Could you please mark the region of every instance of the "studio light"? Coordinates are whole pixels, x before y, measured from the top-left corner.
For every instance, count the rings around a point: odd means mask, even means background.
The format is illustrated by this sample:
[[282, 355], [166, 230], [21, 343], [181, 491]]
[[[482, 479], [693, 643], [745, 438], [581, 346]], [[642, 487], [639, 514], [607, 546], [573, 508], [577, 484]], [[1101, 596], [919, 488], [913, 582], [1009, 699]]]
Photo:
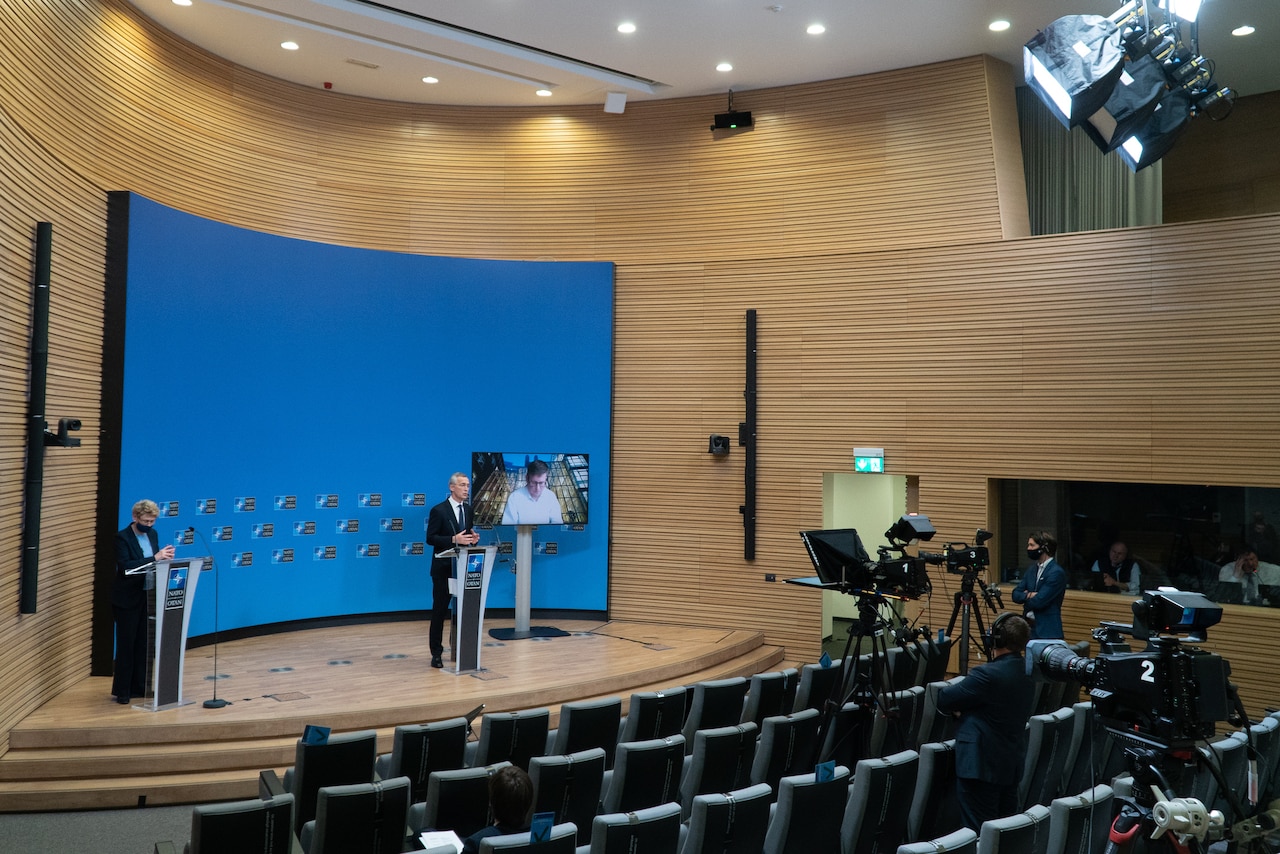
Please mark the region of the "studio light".
[[1150, 7], [1134, 0], [1110, 16], [1072, 15], [1056, 20], [1024, 45], [1024, 75], [1027, 83], [1064, 128], [1079, 126], [1103, 152], [1118, 151], [1125, 164], [1135, 172], [1161, 159], [1179, 138], [1191, 118], [1201, 113], [1216, 121], [1229, 115], [1236, 95], [1231, 89], [1217, 86], [1213, 80], [1213, 63], [1198, 52], [1195, 23], [1190, 25], [1190, 45], [1184, 43], [1178, 17], [1193, 22], [1200, 3], [1180, 0], [1157, 0], [1155, 22]]
[[1080, 124], [1105, 105], [1123, 72], [1124, 53], [1121, 30], [1112, 19], [1094, 15], [1071, 15], [1057, 19], [1025, 44], [1023, 52], [1025, 81], [1035, 91], [1057, 119], [1067, 128]]
[[1103, 106], [1088, 118], [1081, 128], [1104, 153], [1112, 151], [1148, 122], [1166, 92], [1166, 78], [1160, 63], [1150, 55], [1125, 63], [1117, 85]]
[[1148, 122], [1140, 129], [1123, 140], [1116, 152], [1131, 170], [1136, 172], [1158, 161], [1169, 151], [1185, 129], [1191, 118], [1191, 98], [1184, 89], [1169, 91], [1158, 105]]
[[1195, 22], [1201, 5], [1201, 0], [1159, 0], [1158, 4], [1159, 8], [1168, 10], [1178, 17], [1188, 22]]

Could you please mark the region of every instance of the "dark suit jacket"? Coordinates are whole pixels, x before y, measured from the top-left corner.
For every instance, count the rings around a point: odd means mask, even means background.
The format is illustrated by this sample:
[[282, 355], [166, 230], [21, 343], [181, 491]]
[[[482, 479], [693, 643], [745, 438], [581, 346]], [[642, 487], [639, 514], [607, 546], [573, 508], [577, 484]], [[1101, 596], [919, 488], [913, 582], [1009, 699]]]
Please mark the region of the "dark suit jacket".
[[[1064, 632], [1061, 616], [1061, 606], [1067, 586], [1067, 576], [1064, 568], [1052, 558], [1040, 572], [1034, 587], [1030, 583], [1034, 568], [1028, 569], [1012, 594], [1013, 602], [1024, 605], [1024, 613], [1031, 615], [1032, 638], [1063, 638]], [[1028, 600], [1027, 593], [1036, 590], [1036, 596]]]
[[[128, 609], [146, 607], [145, 574], [126, 576], [125, 571], [142, 565], [153, 559], [144, 556], [131, 524], [117, 533], [115, 540], [116, 573], [112, 588], [111, 600], [114, 607]], [[153, 555], [159, 551], [158, 536], [153, 529], [148, 535]]]
[[1035, 693], [1033, 679], [1025, 673], [1024, 657], [1008, 652], [991, 662], [978, 666], [956, 684], [947, 686], [938, 693], [937, 706], [940, 713], [962, 712], [956, 731], [956, 772], [958, 777], [1003, 785], [1016, 784], [1021, 777], [1026, 753], [1026, 725], [1032, 711]]
[[429, 511], [427, 522], [426, 540], [433, 556], [430, 574], [434, 577], [452, 577], [454, 563], [453, 558], [435, 558], [434, 554], [454, 547], [452, 537], [459, 532], [470, 529], [473, 524], [473, 510], [469, 503], [463, 504], [465, 525], [459, 528], [451, 503], [447, 499], [432, 507]]

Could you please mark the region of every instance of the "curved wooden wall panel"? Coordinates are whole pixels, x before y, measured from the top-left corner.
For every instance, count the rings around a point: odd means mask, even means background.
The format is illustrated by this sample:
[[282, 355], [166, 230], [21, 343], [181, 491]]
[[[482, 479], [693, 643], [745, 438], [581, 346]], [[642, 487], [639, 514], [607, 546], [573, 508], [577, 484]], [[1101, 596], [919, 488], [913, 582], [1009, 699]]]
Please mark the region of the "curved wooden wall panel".
[[[1278, 402], [1265, 381], [1280, 352], [1265, 336], [1238, 342], [1241, 319], [1274, 316], [1280, 230], [1275, 219], [1001, 242], [1025, 233], [1025, 201], [1014, 175], [1008, 70], [986, 58], [738, 95], [759, 122], [755, 131], [717, 138], [706, 129], [721, 97], [630, 104], [621, 117], [581, 108], [481, 110], [372, 102], [282, 83], [227, 64], [159, 31], [120, 0], [14, 0], [0, 19], [0, 291], [5, 301], [0, 331], [0, 580], [0, 679], [24, 689], [0, 696], [0, 732], [87, 670], [106, 191], [126, 188], [201, 216], [290, 236], [390, 250], [500, 258], [604, 259], [617, 263], [611, 609], [616, 617], [759, 628], [793, 658], [816, 658], [822, 605], [816, 593], [762, 579], [809, 573], [796, 532], [821, 520], [821, 473], [848, 470], [854, 444], [886, 446], [892, 472], [919, 476], [919, 503], [948, 538], [963, 539], [989, 520], [988, 477], [1080, 477], [1275, 484], [1280, 465], [1270, 437]], [[51, 451], [46, 485], [40, 613], [16, 617], [32, 229], [41, 218], [56, 223], [50, 413], [84, 418], [83, 449]], [[743, 411], [743, 314], [750, 307], [761, 316], [760, 537], [757, 561], [741, 560], [741, 452], [713, 460], [705, 451], [708, 433], [734, 434]], [[1190, 459], [1207, 445], [1225, 450], [1212, 463]], [[1265, 631], [1280, 627], [1269, 612], [1259, 613]]]
[[104, 187], [133, 190], [204, 216], [254, 228], [369, 247], [450, 255], [606, 260], [797, 256], [838, 243], [846, 248], [994, 239], [1001, 236], [989, 82], [1005, 70], [980, 56], [907, 71], [742, 94], [757, 117], [756, 130], [715, 139], [707, 127], [721, 96], [631, 104], [624, 115], [605, 115], [597, 106], [527, 109], [442, 108], [365, 100], [281, 83], [213, 58], [157, 30], [119, 1], [62, 3], [25, 3], [8, 26], [13, 46], [0, 77], [8, 93], [5, 105], [23, 127], [44, 126], [50, 152]]
[[[770, 637], [801, 659], [816, 657], [815, 593], [763, 581], [765, 573], [811, 575], [797, 532], [819, 522], [823, 472], [850, 471], [854, 446], [885, 447], [889, 473], [918, 476], [918, 506], [938, 527], [937, 541], [970, 541], [976, 527], [994, 527], [995, 508], [988, 495], [990, 478], [1180, 482], [1272, 486], [1280, 482], [1280, 451], [1269, 437], [1280, 416], [1280, 395], [1273, 386], [1280, 346], [1265, 335], [1239, 335], [1239, 317], [1280, 318], [1280, 216], [904, 251], [709, 264], [629, 265], [620, 271], [615, 408], [620, 440], [615, 448], [615, 516], [611, 609], [618, 618], [639, 619], [654, 610], [654, 593], [672, 591], [660, 608], [667, 618], [698, 625], [717, 613], [742, 621], [771, 619]], [[759, 311], [760, 449], [757, 561], [742, 561], [737, 508], [742, 496], [740, 452], [721, 460], [705, 454], [707, 433], [727, 433], [741, 416], [743, 315], [749, 307]], [[935, 572], [936, 595], [917, 607], [934, 630], [948, 623], [956, 580]], [[1238, 626], [1214, 634], [1214, 645], [1231, 659], [1258, 660]], [[1275, 611], [1234, 609], [1227, 619], [1280, 627]], [[1245, 685], [1254, 711], [1278, 698], [1260, 679]], [[1078, 640], [1096, 624], [1096, 617], [1068, 624]], [[639, 434], [632, 417], [654, 412]], [[704, 508], [704, 518], [688, 519], [687, 507]], [[659, 531], [653, 553], [642, 548]]]

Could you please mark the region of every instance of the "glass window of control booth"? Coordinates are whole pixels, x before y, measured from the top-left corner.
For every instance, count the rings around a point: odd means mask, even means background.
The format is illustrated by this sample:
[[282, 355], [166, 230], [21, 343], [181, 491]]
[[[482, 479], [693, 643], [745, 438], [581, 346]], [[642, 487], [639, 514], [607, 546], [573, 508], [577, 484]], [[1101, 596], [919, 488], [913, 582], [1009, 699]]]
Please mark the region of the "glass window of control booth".
[[1200, 592], [1217, 602], [1280, 607], [1280, 488], [1063, 481], [1000, 480], [1000, 581], [1015, 583], [1029, 565], [1024, 555], [1027, 535], [1045, 529], [1058, 539], [1057, 561], [1068, 571], [1070, 588], [1122, 594], [1167, 585]]

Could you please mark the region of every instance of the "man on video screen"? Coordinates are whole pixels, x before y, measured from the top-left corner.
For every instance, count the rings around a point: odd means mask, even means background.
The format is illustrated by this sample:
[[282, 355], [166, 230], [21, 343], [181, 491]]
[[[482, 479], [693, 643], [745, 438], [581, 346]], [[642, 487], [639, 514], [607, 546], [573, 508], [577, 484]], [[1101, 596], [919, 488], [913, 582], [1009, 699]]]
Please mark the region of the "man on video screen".
[[562, 512], [557, 496], [548, 488], [549, 466], [544, 461], [535, 459], [529, 462], [526, 471], [526, 484], [512, 493], [509, 497], [502, 516], [502, 525], [513, 525], [563, 524]]

